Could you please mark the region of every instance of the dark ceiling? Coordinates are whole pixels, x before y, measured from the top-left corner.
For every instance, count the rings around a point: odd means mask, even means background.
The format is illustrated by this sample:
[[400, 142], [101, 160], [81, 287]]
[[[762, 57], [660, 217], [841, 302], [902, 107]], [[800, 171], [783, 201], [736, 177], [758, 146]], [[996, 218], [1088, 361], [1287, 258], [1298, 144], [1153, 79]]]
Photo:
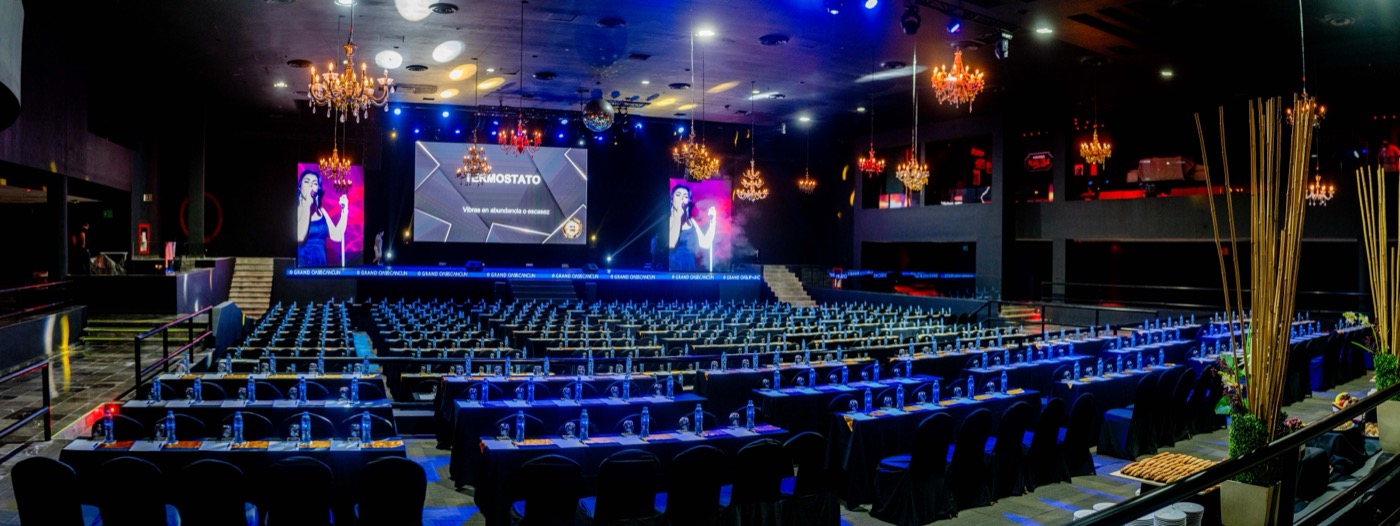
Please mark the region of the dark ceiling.
[[[390, 70], [400, 90], [390, 99], [399, 103], [472, 105], [477, 82], [500, 77], [502, 85], [480, 91], [481, 103], [577, 110], [583, 93], [593, 88], [652, 103], [635, 113], [658, 118], [702, 112], [707, 121], [747, 122], [751, 102], [762, 124], [789, 123], [806, 114], [819, 123], [854, 118], [858, 107], [875, 107], [882, 129], [907, 122], [911, 112], [909, 68], [883, 69], [891, 61], [908, 63], [917, 47], [919, 65], [950, 63], [955, 40], [976, 46], [965, 53], [965, 62], [987, 72], [989, 90], [975, 101], [972, 112], [1047, 108], [1058, 114], [1082, 114], [1097, 100], [1102, 107], [1161, 103], [1213, 105], [1240, 96], [1283, 95], [1300, 88], [1299, 4], [1286, 0], [919, 0], [922, 25], [913, 37], [900, 30], [903, 1], [884, 0], [868, 10], [861, 0], [783, 0], [631, 1], [533, 0], [524, 5], [522, 46], [521, 3], [516, 0], [446, 0], [459, 9], [442, 15], [427, 9], [435, 0], [359, 0], [355, 8], [356, 61], [367, 61], [377, 77], [376, 54], [390, 49], [403, 55], [403, 65], [427, 65], [426, 71]], [[352, 8], [324, 0], [120, 0], [90, 11], [104, 40], [106, 67], [129, 75], [133, 69], [159, 79], [150, 89], [197, 93], [193, 100], [208, 102], [211, 94], [260, 111], [287, 112], [304, 105], [309, 71], [288, 66], [290, 60], [308, 60], [324, 68], [345, 40]], [[1362, 96], [1388, 94], [1400, 68], [1400, 3], [1388, 0], [1308, 0], [1303, 6], [1310, 90], [1335, 106]], [[913, 78], [921, 99], [920, 119], [938, 120], [968, 113], [968, 109], [937, 106], [925, 71]], [[691, 81], [691, 35], [698, 28], [713, 28], [717, 36], [695, 38], [695, 84], [708, 90], [674, 90], [667, 84]], [[433, 59], [433, 50], [448, 39], [462, 42], [462, 53], [442, 63]], [[1010, 33], [1009, 58], [996, 59], [991, 48], [1003, 30]], [[448, 72], [460, 65], [479, 65], [474, 76], [452, 81]], [[948, 34], [948, 13], [962, 13], [961, 33]], [[786, 35], [785, 45], [766, 46], [759, 42], [764, 35]], [[843, 7], [833, 16], [823, 7], [833, 2]], [[551, 81], [534, 78], [543, 71], [555, 74]], [[750, 102], [751, 87], [765, 96]], [[863, 82], [873, 72], [882, 79]]]

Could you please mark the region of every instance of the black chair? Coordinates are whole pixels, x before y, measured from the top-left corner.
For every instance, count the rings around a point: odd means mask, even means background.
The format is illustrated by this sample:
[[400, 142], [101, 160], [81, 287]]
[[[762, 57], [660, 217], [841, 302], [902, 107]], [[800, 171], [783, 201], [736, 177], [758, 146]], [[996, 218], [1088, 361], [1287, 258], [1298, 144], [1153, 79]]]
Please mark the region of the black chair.
[[[260, 414], [249, 412], [242, 412], [244, 424], [244, 440], [259, 440], [284, 438], [274, 426], [270, 419]], [[232, 430], [234, 419], [234, 414], [228, 414], [220, 422], [221, 426], [229, 426]]]
[[[166, 383], [162, 383], [159, 388], [161, 400], [169, 401], [172, 400], [183, 399], [183, 393], [177, 393], [173, 387]], [[151, 399], [150, 393], [156, 387], [153, 385], [148, 385], [145, 392], [143, 399], [147, 400]]]
[[1174, 397], [1177, 382], [1181, 374], [1181, 367], [1163, 372], [1157, 379], [1157, 384], [1152, 406], [1155, 417], [1151, 421], [1154, 440], [1157, 447], [1169, 447], [1175, 445], [1175, 424], [1172, 410], [1170, 406]]
[[[140, 440], [149, 437], [143, 424], [139, 421], [127, 415], [114, 413], [112, 416], [113, 420], [113, 430], [114, 440]], [[90, 436], [97, 437], [103, 432], [103, 418], [98, 418], [93, 424], [90, 432]]]
[[1212, 366], [1205, 369], [1196, 380], [1190, 401], [1191, 427], [1193, 434], [1205, 434], [1218, 429], [1216, 422], [1215, 406], [1219, 398], [1219, 387], [1218, 370]]
[[201, 396], [203, 400], [213, 401], [214, 400], [227, 400], [227, 393], [222, 386], [213, 382], [201, 382]]
[[[474, 382], [467, 385], [467, 389], [462, 392], [466, 398], [473, 398], [470, 393], [480, 393], [484, 386], [489, 386], [488, 400], [501, 400], [504, 395], [502, 388], [497, 383], [491, 382]], [[479, 400], [479, 394], [475, 398]]]
[[426, 493], [427, 475], [422, 466], [411, 460], [399, 457], [382, 457], [366, 464], [359, 478], [357, 526], [421, 526]]
[[16, 463], [11, 471], [15, 499], [21, 524], [63, 526], [86, 526], [82, 510], [82, 502], [75, 488], [80, 487], [78, 476], [71, 466], [50, 457], [35, 456], [25, 458]]
[[1066, 412], [1064, 401], [1058, 397], [1049, 399], [1042, 409], [1032, 431], [1028, 431], [1023, 435], [1022, 444], [1025, 448], [1025, 462], [1026, 466], [1024, 482], [1028, 490], [1032, 491], [1041, 486], [1053, 483], [1070, 481], [1070, 476], [1059, 448], [1059, 439]]
[[772, 439], [762, 439], [743, 446], [736, 456], [734, 482], [732, 486], [730, 505], [726, 512], [725, 523], [735, 525], [764, 525], [775, 526], [781, 522], [782, 479], [791, 473], [791, 464], [782, 451], [782, 444]]
[[526, 462], [516, 475], [515, 488], [511, 495], [523, 496], [522, 500], [514, 500], [511, 507], [511, 525], [516, 526], [553, 526], [574, 524], [582, 483], [582, 470], [574, 460], [558, 455], [544, 455]]
[[957, 511], [955, 500], [947, 481], [947, 455], [954, 436], [954, 420], [948, 413], [938, 413], [922, 421], [916, 431], [913, 448], [910, 454], [887, 457], [880, 462], [874, 483], [876, 491], [876, 503], [869, 515], [875, 518], [902, 526], [921, 526], [937, 520], [955, 516]]
[[[167, 523], [164, 495], [167, 489], [160, 470], [155, 464], [139, 458], [122, 456], [106, 461], [99, 467], [95, 480], [95, 487], [101, 488], [96, 497], [97, 504], [104, 526], [147, 526]], [[47, 524], [41, 520], [38, 524]]]
[[257, 487], [261, 490], [257, 503], [260, 517], [259, 524], [283, 524], [303, 526], [329, 526], [333, 523], [331, 510], [333, 474], [327, 465], [316, 459], [304, 456], [294, 456], [276, 462], [267, 467], [262, 474]]
[[264, 381], [255, 381], [254, 388], [255, 392], [251, 394], [261, 401], [280, 400], [286, 398], [281, 389], [271, 383]]
[[[291, 426], [299, 426], [301, 422], [301, 415], [308, 415], [310, 418], [310, 424], [311, 437], [300, 437], [302, 441], [317, 440], [325, 440], [333, 438], [336, 433], [336, 426], [327, 417], [320, 415], [303, 411], [286, 418], [279, 424], [279, 429], [288, 432], [289, 437]], [[247, 416], [245, 413], [245, 440], [247, 437]], [[274, 429], [274, 434], [278, 431]]]
[[1156, 394], [1157, 380], [1155, 376], [1147, 375], [1140, 379], [1136, 388], [1135, 403], [1131, 408], [1114, 409], [1105, 412], [1098, 441], [1098, 454], [1128, 460], [1134, 460], [1141, 454], [1155, 454], [1157, 450], [1152, 421], [1157, 417], [1154, 401]]
[[1192, 416], [1190, 406], [1192, 392], [1197, 379], [1195, 372], [1188, 369], [1178, 379], [1167, 410], [1171, 413], [1171, 417], [1173, 436], [1176, 441], [1182, 441], [1189, 440], [1192, 435]]
[[172, 489], [174, 504], [180, 512], [181, 523], [205, 526], [246, 526], [248, 522], [247, 504], [249, 497], [242, 470], [230, 463], [215, 459], [202, 459], [185, 466], [175, 475], [176, 483]]
[[1101, 435], [1099, 428], [1102, 414], [1098, 409], [1092, 394], [1086, 393], [1078, 397], [1070, 412], [1067, 427], [1059, 446], [1060, 454], [1068, 476], [1097, 475], [1093, 457], [1090, 450]]
[[654, 508], [657, 490], [656, 481], [661, 477], [661, 465], [656, 456], [643, 450], [629, 449], [612, 454], [600, 464], [597, 480], [598, 496], [581, 498], [578, 503], [579, 519], [585, 524], [598, 524], [602, 525], [621, 524], [636, 525], [657, 522], [662, 514]]
[[306, 386], [306, 400], [326, 400], [331, 399], [329, 389], [319, 382], [309, 380], [305, 382]]
[[783, 445], [783, 450], [792, 463], [796, 472], [790, 488], [785, 487], [784, 493], [789, 495], [782, 503], [782, 524], [837, 526], [841, 523], [839, 498], [834, 478], [826, 466], [827, 440], [820, 434], [808, 431], [800, 433], [788, 439]]
[[854, 396], [849, 394], [842, 394], [833, 398], [828, 404], [826, 411], [826, 413], [843, 412], [849, 411], [851, 402], [858, 402]]
[[[394, 422], [384, 417], [370, 413], [370, 428], [369, 433], [364, 429], [359, 430], [361, 439], [368, 441], [397, 438], [398, 434]], [[362, 423], [362, 414], [354, 414], [342, 420], [339, 425], [339, 436], [350, 437], [352, 426]]]
[[[201, 420], [195, 417], [181, 413], [172, 413], [175, 422], [176, 440], [186, 441], [195, 440], [199, 440], [209, 437], [206, 424]], [[161, 429], [166, 423], [170, 416], [159, 418], [155, 425], [157, 430]]]
[[670, 468], [669, 482], [663, 521], [670, 526], [712, 526], [719, 523], [721, 508], [721, 486], [727, 459], [723, 452], [714, 446], [694, 446], [682, 452], [673, 459]]
[[949, 479], [952, 483], [953, 494], [959, 511], [989, 505], [992, 498], [987, 486], [989, 477], [985, 468], [984, 451], [992, 426], [992, 413], [985, 409], [977, 409], [965, 418], [958, 430], [953, 450], [949, 456]]
[[1031, 406], [1025, 402], [1017, 402], [1005, 410], [997, 427], [996, 436], [991, 439], [986, 451], [991, 480], [989, 487], [993, 502], [1005, 497], [1023, 495], [1026, 490], [1022, 442], [1033, 413]]

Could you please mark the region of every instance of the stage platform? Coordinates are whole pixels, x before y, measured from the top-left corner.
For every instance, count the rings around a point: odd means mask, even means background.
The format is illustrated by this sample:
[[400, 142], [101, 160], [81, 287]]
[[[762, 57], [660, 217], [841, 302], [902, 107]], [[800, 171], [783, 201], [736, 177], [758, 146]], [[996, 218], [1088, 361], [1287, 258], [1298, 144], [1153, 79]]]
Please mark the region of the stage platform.
[[626, 281], [741, 282], [758, 282], [763, 280], [761, 273], [709, 273], [606, 269], [600, 269], [596, 272], [588, 272], [583, 269], [559, 268], [553, 269], [531, 268], [487, 268], [477, 271], [444, 267], [424, 267], [401, 266], [385, 267], [371, 266], [367, 267], [324, 268], [286, 268], [285, 275], [290, 278], [339, 278], [362, 279], [370, 278], [457, 279], [492, 279], [586, 281]]

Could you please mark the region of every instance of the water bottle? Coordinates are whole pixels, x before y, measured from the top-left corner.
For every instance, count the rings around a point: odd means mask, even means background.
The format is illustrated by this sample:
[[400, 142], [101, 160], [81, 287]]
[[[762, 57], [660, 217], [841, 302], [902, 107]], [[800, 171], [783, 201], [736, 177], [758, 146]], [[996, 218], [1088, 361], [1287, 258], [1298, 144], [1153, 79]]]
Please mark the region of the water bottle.
[[247, 379], [247, 384], [246, 388], [247, 394], [247, 402], [252, 403], [256, 401], [256, 383], [251, 374]]
[[804, 346], [802, 356], [802, 360], [804, 364], [811, 365], [810, 350]]
[[311, 374], [324, 374], [325, 370], [324, 351], [317, 357], [315, 365], [315, 369]]
[[589, 419], [587, 410], [583, 408], [579, 420], [580, 428], [578, 436], [579, 440], [584, 441], [589, 440]]
[[112, 409], [109, 405], [104, 409], [103, 428], [103, 442], [110, 444], [115, 442], [114, 429], [114, 419]]
[[1115, 354], [1115, 372], [1122, 372], [1122, 354]]
[[489, 387], [490, 377], [488, 376], [484, 376], [481, 385], [481, 402], [484, 406], [489, 400], [490, 386]]
[[531, 404], [535, 403], [535, 386], [534, 377], [528, 377], [527, 380], [526, 392], [527, 394], [527, 402]]
[[903, 410], [905, 403], [905, 390], [903, 385], [898, 385], [896, 392], [896, 409]]
[[752, 400], [748, 400], [746, 407], [746, 411], [745, 430], [753, 431], [755, 424], [755, 408]]
[[523, 442], [525, 435], [524, 429], [525, 427], [525, 418], [523, 410], [517, 411], [515, 418], [515, 442], [519, 443]]
[[369, 358], [367, 356], [362, 359], [361, 366], [361, 373], [368, 375], [372, 374], [371, 371], [371, 366]]
[[999, 391], [1002, 393], [1006, 393], [1008, 384], [1007, 373], [1003, 370], [1000, 376], [1000, 380]]
[[[757, 352], [753, 352], [751, 358], [752, 356], [752, 363], [754, 371], [759, 369], [759, 355]], [[775, 367], [777, 367], [777, 361], [775, 358]]]
[[937, 405], [940, 401], [941, 393], [941, 389], [939, 379], [934, 379], [932, 386], [932, 403]]
[[869, 413], [873, 411], [873, 396], [871, 390], [867, 387], [864, 392], [864, 404], [863, 408], [865, 413]]
[[547, 353], [543, 358], [542, 372], [543, 376], [548, 377], [550, 373], [550, 359]]
[[675, 383], [674, 375], [670, 374], [666, 375], [665, 394], [666, 398], [670, 399], [674, 399], [674, 381]]
[[629, 352], [624, 359], [624, 363], [625, 373], [630, 375], [633, 370], [633, 363], [632, 356]]
[[880, 378], [880, 372], [881, 368], [877, 360], [872, 369], [872, 381], [879, 382]]
[[781, 389], [781, 370], [775, 365], [773, 371], [773, 389]]
[[1140, 350], [1135, 352], [1135, 360], [1134, 362], [1137, 368], [1141, 369], [1144, 365], [1142, 359], [1142, 351]]
[[275, 374], [277, 370], [276, 359], [276, 355], [269, 353], [269, 363], [270, 373]]
[[161, 394], [161, 382], [159, 376], [155, 376], [152, 380], [150, 398], [149, 396], [150, 402], [155, 403], [162, 401]]
[[1104, 375], [1103, 366], [1103, 360], [1100, 358], [1096, 358], [1096, 364], [1095, 373], [1099, 375]]
[[172, 444], [176, 442], [176, 424], [173, 412], [168, 410], [164, 424], [165, 430], [165, 442], [168, 444]]
[[242, 411], [236, 411], [233, 420], [233, 441], [240, 444], [244, 442], [244, 425]]
[[644, 439], [649, 436], [650, 421], [649, 408], [643, 407], [640, 418], [640, 424], [639, 437]]
[[694, 431], [697, 436], [701, 435], [703, 431], [703, 412], [701, 404], [696, 404], [696, 407], [694, 411], [694, 422], [693, 426]]
[[503, 376], [509, 377], [513, 372], [512, 361], [511, 357], [508, 352], [504, 359]]
[[304, 404], [307, 402], [306, 381], [305, 377], [298, 377], [298, 398], [297, 400], [298, 404]]
[[622, 383], [622, 400], [626, 401], [630, 399], [630, 373], [624, 373], [624, 379]]
[[849, 371], [847, 366], [843, 365], [840, 371], [840, 381], [842, 385], [848, 385], [849, 375]]
[[1158, 365], [1165, 365], [1165, 363], [1164, 350], [1160, 349], [1159, 349], [1157, 361]]
[[360, 416], [361, 440], [365, 442], [372, 442], [373, 440], [371, 431], [372, 427], [372, 422], [370, 414], [368, 411], [363, 411]]
[[967, 396], [970, 398], [975, 396], [976, 392], [975, 384], [974, 379], [970, 374], [967, 380]]
[[809, 367], [807, 372], [808, 378], [808, 386], [814, 388], [815, 388], [817, 384], [817, 373], [815, 367]]
[[228, 356], [223, 360], [224, 370], [224, 374], [231, 374], [233, 371], [233, 360], [232, 356]]
[[309, 412], [304, 412], [301, 414], [300, 429], [300, 441], [309, 443], [312, 439], [311, 434], [311, 421]]
[[594, 358], [592, 353], [593, 352], [589, 351], [587, 357], [587, 376], [594, 376], [595, 366]]

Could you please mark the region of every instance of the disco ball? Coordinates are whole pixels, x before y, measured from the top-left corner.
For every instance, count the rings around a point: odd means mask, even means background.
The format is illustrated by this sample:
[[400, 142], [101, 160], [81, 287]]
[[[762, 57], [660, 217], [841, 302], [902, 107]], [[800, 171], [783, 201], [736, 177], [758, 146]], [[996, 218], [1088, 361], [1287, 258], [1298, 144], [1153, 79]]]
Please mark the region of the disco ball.
[[608, 129], [613, 125], [615, 118], [615, 109], [612, 104], [605, 100], [600, 98], [593, 98], [586, 103], [583, 109], [583, 122], [588, 129], [594, 132], [602, 132]]

